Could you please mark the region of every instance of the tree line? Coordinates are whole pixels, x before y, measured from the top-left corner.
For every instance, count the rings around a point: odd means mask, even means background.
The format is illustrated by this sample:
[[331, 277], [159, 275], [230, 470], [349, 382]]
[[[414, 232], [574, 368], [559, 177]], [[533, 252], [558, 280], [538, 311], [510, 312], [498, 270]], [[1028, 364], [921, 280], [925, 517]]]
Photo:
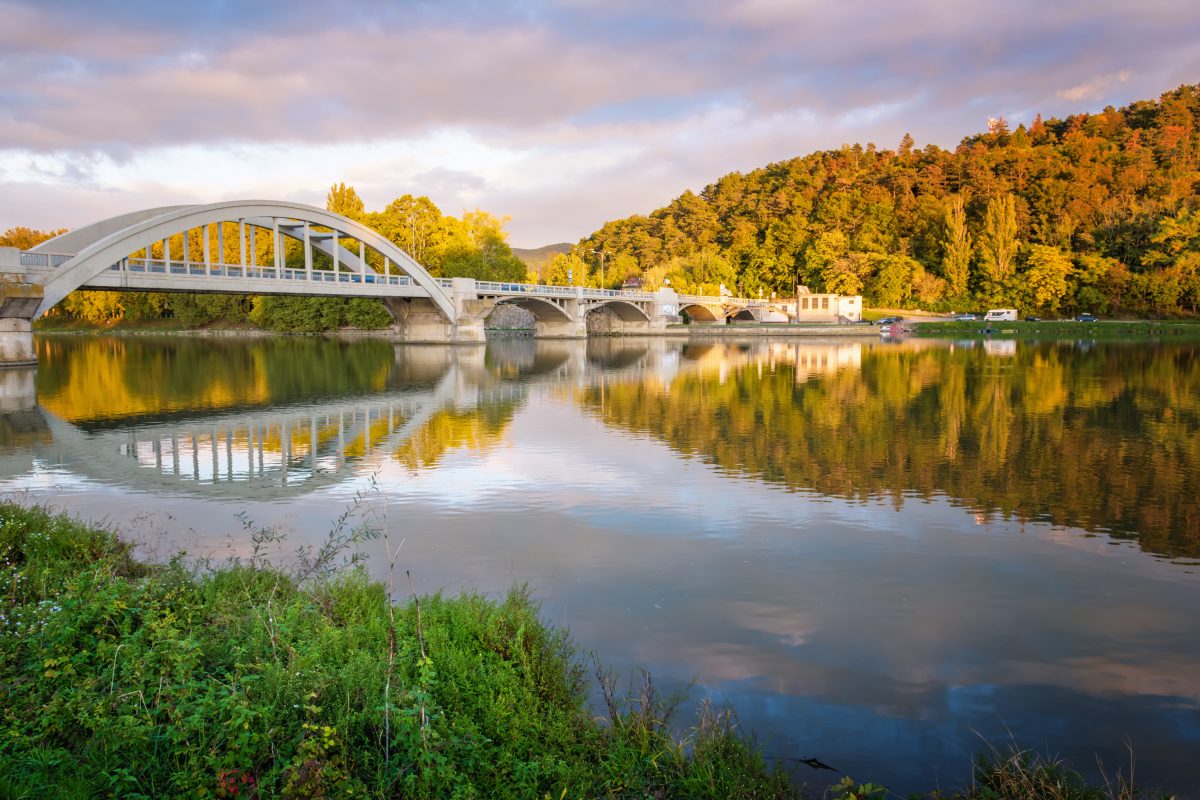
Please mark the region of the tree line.
[[953, 150], [918, 146], [907, 133], [894, 151], [856, 144], [780, 162], [744, 174], [730, 173], [696, 193], [689, 190], [653, 213], [608, 222], [551, 265], [551, 269], [573, 267], [577, 282], [593, 280], [604, 255], [606, 286], [638, 276], [649, 289], [669, 282], [684, 291], [713, 291], [722, 283], [745, 294], [793, 294], [798, 283], [817, 291], [864, 295], [868, 305], [942, 310], [1012, 306], [1029, 313], [1076, 312], [1196, 315], [1200, 296], [1200, 86], [1184, 85], [1153, 100], [1056, 119], [1037, 118], [1012, 130], [1004, 119], [990, 120], [988, 131], [967, 137]]
[[[72, 293], [49, 312], [48, 317], [100, 324], [173, 319], [191, 328], [213, 323], [251, 323], [267, 329], [297, 332], [315, 332], [345, 327], [376, 329], [388, 326], [392, 319], [379, 299], [353, 298], [96, 291], [81, 290]], [[460, 217], [445, 215], [428, 197], [404, 194], [379, 211], [368, 211], [354, 188], [341, 183], [333, 185], [326, 196], [326, 208], [369, 226], [416, 259], [435, 277], [471, 277], [481, 280], [520, 281], [526, 278], [525, 266], [510, 250], [504, 228], [508, 221], [481, 210], [467, 211]], [[207, 237], [208, 252], [230, 264], [242, 263], [241, 245], [235, 223], [222, 223], [226, 229], [218, 236], [217, 226], [177, 234], [138, 253], [149, 259], [186, 256], [189, 260], [202, 261]], [[260, 265], [276, 263], [272, 232], [251, 228], [248, 235], [246, 261]], [[67, 230], [43, 231], [17, 226], [0, 234], [0, 245], [29, 249]], [[301, 242], [285, 240], [280, 256], [288, 268], [304, 268], [305, 256]], [[314, 270], [333, 270], [332, 258], [315, 250], [312, 256]], [[382, 272], [383, 258], [368, 253], [368, 262]], [[342, 244], [354, 251], [358, 247], [354, 240], [342, 238]]]

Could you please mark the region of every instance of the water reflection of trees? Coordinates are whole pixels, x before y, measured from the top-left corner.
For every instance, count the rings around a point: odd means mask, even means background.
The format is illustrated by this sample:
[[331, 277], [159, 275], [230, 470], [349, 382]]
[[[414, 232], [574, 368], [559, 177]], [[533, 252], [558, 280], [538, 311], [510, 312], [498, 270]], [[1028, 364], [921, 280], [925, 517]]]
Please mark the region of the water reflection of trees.
[[1041, 519], [1136, 539], [1147, 551], [1174, 556], [1200, 556], [1200, 370], [1195, 346], [1100, 346], [1088, 349], [1049, 344], [1023, 347], [1010, 357], [996, 359], [979, 348], [867, 348], [859, 370], [833, 370], [816, 376], [798, 375], [796, 366], [782, 361], [765, 368], [751, 360], [727, 369], [682, 371], [666, 386], [637, 380], [580, 389], [583, 399], [607, 424], [654, 434], [682, 453], [699, 456], [723, 468], [789, 487], [854, 499], [944, 495], [980, 511], [1010, 514], [1021, 520]]
[[266, 339], [254, 341], [215, 338], [159, 337], [38, 337], [39, 364], [37, 402], [63, 419], [98, 424], [117, 419], [207, 409], [258, 407], [384, 390], [396, 365], [392, 345], [379, 341], [349, 343], [314, 338]]

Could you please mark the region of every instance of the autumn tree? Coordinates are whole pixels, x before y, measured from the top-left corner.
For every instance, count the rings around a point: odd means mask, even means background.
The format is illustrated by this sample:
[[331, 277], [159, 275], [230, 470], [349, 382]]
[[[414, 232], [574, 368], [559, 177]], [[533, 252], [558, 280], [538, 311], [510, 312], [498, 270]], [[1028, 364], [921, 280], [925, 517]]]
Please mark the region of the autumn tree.
[[364, 204], [354, 188], [342, 183], [333, 184], [327, 195], [326, 204], [327, 210], [355, 220], [360, 220], [365, 212]]
[[67, 232], [66, 228], [59, 229], [54, 231], [43, 231], [25, 227], [16, 227], [6, 230], [0, 237], [0, 247], [14, 247], [21, 250], [29, 250], [45, 241]]

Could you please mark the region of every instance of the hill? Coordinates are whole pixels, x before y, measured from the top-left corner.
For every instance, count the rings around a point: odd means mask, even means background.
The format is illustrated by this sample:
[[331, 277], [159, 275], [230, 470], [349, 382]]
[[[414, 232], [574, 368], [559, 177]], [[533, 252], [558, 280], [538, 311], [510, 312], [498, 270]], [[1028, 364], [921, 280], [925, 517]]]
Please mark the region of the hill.
[[516, 248], [511, 248], [512, 254], [524, 262], [530, 271], [535, 272], [549, 263], [555, 255], [569, 253], [573, 247], [570, 243], [556, 243], [532, 249]]
[[955, 150], [917, 146], [909, 134], [892, 150], [856, 144], [775, 163], [745, 174], [730, 173], [696, 193], [687, 191], [658, 211], [609, 222], [575, 246], [576, 253], [602, 249], [608, 258], [607, 284], [640, 274], [651, 289], [668, 277], [675, 288], [712, 290], [721, 283], [753, 296], [760, 290], [791, 295], [797, 282], [818, 290], [865, 295], [869, 304], [888, 307], [967, 308], [1013, 306], [1025, 313], [1063, 313], [1081, 310], [1105, 313], [1196, 314], [1200, 296], [1200, 87], [1184, 85], [1155, 99], [1059, 119], [1038, 117], [1014, 130], [1002, 119], [992, 121], [987, 132], [966, 136]]

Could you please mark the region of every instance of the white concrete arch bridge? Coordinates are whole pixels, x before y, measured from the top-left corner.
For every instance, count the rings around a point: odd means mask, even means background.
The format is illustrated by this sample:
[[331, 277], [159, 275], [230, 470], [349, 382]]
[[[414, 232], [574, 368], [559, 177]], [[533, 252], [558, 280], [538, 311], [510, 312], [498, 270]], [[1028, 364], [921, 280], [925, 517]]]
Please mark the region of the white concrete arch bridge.
[[[669, 289], [647, 292], [475, 281], [468, 278], [436, 278], [400, 248], [370, 228], [341, 215], [307, 205], [265, 199], [157, 208], [120, 215], [63, 234], [27, 251], [0, 247], [0, 364], [33, 363], [31, 323], [76, 289], [357, 297], [380, 298], [393, 316], [397, 340], [414, 342], [483, 343], [485, 319], [497, 303], [513, 303], [535, 315], [537, 337], [580, 338], [587, 336], [587, 314], [604, 307], [616, 318], [610, 330], [623, 333], [656, 333], [677, 320], [682, 304], [719, 320], [764, 307], [763, 301], [725, 297], [682, 297]], [[270, 235], [270, 263], [256, 264], [257, 243], [264, 231]], [[303, 253], [303, 267], [287, 265], [288, 240]], [[175, 236], [182, 245], [171, 251]]]

